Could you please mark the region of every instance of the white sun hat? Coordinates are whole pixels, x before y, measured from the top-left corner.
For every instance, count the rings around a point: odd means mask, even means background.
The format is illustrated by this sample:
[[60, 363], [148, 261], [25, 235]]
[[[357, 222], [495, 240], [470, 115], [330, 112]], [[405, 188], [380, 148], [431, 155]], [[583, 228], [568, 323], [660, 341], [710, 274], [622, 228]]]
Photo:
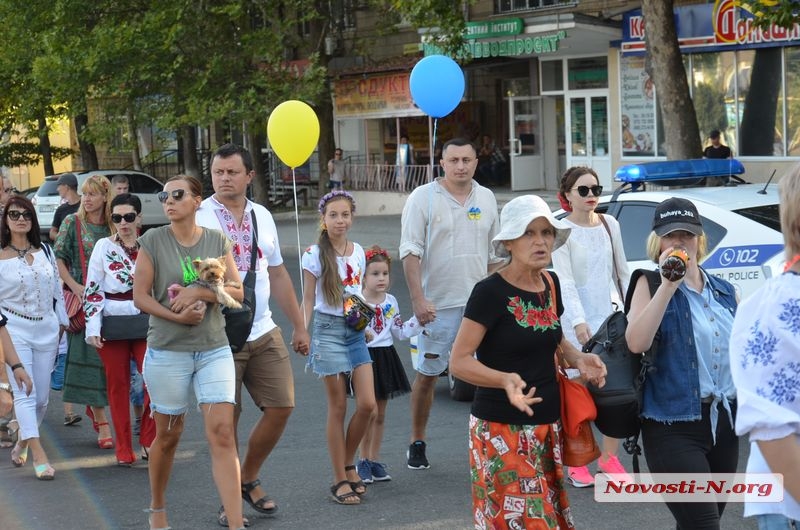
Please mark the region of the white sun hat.
[[540, 217], [545, 217], [554, 228], [556, 233], [553, 248], [555, 250], [564, 244], [569, 236], [571, 229], [564, 223], [554, 217], [548, 205], [541, 197], [534, 195], [525, 195], [514, 198], [503, 207], [500, 217], [500, 232], [492, 239], [494, 251], [497, 257], [506, 257], [510, 254], [502, 242], [513, 240], [522, 236], [531, 222]]

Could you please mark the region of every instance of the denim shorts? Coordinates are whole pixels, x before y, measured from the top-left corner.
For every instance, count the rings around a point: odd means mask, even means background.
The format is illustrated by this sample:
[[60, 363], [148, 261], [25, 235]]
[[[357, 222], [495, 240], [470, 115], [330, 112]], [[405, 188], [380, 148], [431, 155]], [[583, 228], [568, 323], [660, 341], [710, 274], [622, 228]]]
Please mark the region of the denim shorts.
[[189, 393], [192, 386], [198, 404], [227, 403], [235, 404], [235, 383], [236, 379], [234, 362], [230, 347], [226, 345], [217, 349], [198, 352], [172, 351], [148, 347], [144, 358], [143, 377], [150, 396], [152, 411], [167, 415], [179, 415], [185, 413], [189, 406]]
[[429, 376], [438, 376], [447, 369], [452, 346], [462, 321], [464, 310], [464, 306], [437, 310], [435, 320], [425, 326], [425, 331], [417, 337], [417, 349], [419, 353], [418, 362], [416, 369], [419, 373]]
[[364, 331], [356, 331], [346, 325], [343, 316], [336, 316], [315, 311], [313, 322], [310, 353], [308, 363], [314, 373], [320, 377], [351, 372], [360, 365], [372, 362], [366, 343]]

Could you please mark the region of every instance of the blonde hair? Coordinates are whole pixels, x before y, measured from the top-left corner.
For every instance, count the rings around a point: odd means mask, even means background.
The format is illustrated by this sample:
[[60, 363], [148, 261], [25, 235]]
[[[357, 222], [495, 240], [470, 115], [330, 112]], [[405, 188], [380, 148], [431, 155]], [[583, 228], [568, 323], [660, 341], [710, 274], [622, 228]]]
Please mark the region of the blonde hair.
[[[654, 232], [651, 232], [646, 242], [647, 256], [655, 263], [659, 263], [659, 258], [662, 252], [661, 247], [661, 237]], [[706, 234], [704, 233], [699, 236], [698, 235], [697, 254], [696, 258], [699, 264], [707, 256], [708, 250], [708, 240]]]
[[787, 261], [793, 258], [795, 255], [800, 254], [800, 164], [793, 166], [790, 172], [783, 176], [779, 184], [779, 195], [780, 199], [779, 208], [780, 223], [785, 245], [785, 253]]
[[[106, 224], [111, 231], [113, 223], [110, 223], [110, 202], [109, 198], [110, 186], [110, 182], [105, 176], [99, 175], [91, 175], [86, 179], [81, 187], [81, 194], [94, 193], [103, 195], [102, 222]], [[81, 201], [78, 211], [76, 215], [81, 221], [87, 221], [86, 217], [87, 213], [83, 201]]]

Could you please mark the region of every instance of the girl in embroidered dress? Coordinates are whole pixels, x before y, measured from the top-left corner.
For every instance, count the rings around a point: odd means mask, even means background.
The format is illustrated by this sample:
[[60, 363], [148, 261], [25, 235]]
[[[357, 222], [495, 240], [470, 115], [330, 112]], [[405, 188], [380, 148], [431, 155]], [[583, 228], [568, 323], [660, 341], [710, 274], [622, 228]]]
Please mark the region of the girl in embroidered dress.
[[[365, 333], [349, 326], [345, 321], [345, 305], [350, 295], [360, 296], [362, 292], [362, 281], [366, 267], [365, 253], [360, 245], [347, 239], [347, 233], [352, 225], [356, 202], [349, 193], [335, 189], [321, 198], [319, 205], [322, 225], [318, 243], [308, 248], [302, 258], [304, 285], [304, 313], [306, 322], [310, 322], [313, 311], [312, 341], [308, 364], [314, 372], [324, 380], [328, 404], [326, 433], [334, 477], [334, 484], [330, 489], [335, 503], [351, 505], [360, 504], [360, 495], [366, 494], [366, 487], [360, 478], [353, 463], [356, 452], [376, 408], [371, 357], [366, 345]], [[344, 423], [347, 410], [347, 378], [342, 374], [350, 374], [356, 400], [356, 407], [345, 432]]]
[[13, 381], [17, 371], [28, 372], [34, 383], [25, 391], [14, 389], [14, 406], [19, 426], [19, 437], [11, 455], [12, 464], [18, 468], [26, 463], [29, 449], [32, 453], [36, 478], [43, 480], [53, 480], [55, 472], [40, 441], [39, 426], [44, 418], [49, 398], [49, 381], [55, 358], [59, 337], [68, 323], [61, 286], [52, 251], [41, 242], [39, 226], [33, 206], [25, 197], [13, 196], [6, 203], [0, 227], [0, 310], [8, 319], [6, 326], [20, 362], [7, 367], [9, 381]]
[[[141, 373], [146, 347], [146, 337], [127, 340], [104, 340], [101, 334], [103, 317], [114, 315], [136, 315], [141, 313], [133, 304], [133, 285], [135, 262], [138, 252], [137, 225], [141, 217], [141, 201], [137, 196], [126, 193], [114, 197], [111, 202], [111, 216], [113, 236], [98, 240], [88, 264], [85, 293], [86, 333], [86, 343], [96, 348], [104, 365], [107, 384], [107, 391], [116, 439], [116, 454], [118, 465], [128, 467], [136, 461], [131, 442], [131, 428], [129, 399], [131, 379], [130, 369], [132, 360]], [[149, 413], [143, 417], [140, 432], [140, 441], [145, 453], [155, 435], [155, 428]], [[144, 406], [149, 407], [149, 397], [145, 390]]]
[[[54, 247], [59, 273], [66, 287], [82, 300], [86, 281], [84, 276], [96, 241], [110, 235], [109, 205], [110, 199], [110, 184], [108, 179], [101, 175], [92, 175], [86, 179], [81, 187], [81, 203], [77, 213], [68, 215], [61, 224]], [[87, 405], [87, 414], [92, 418], [94, 428], [98, 435], [97, 444], [102, 449], [112, 449], [114, 445], [105, 410], [108, 400], [106, 390], [105, 371], [101, 360], [95, 348], [85, 342], [85, 329], [75, 334], [68, 333], [68, 353], [65, 364], [62, 398], [65, 402]]]
[[357, 468], [360, 477], [367, 484], [377, 481], [387, 481], [392, 479], [383, 463], [377, 462], [383, 438], [385, 414], [388, 399], [409, 393], [411, 388], [401, 361], [393, 345], [393, 339], [406, 340], [421, 333], [424, 329], [413, 316], [406, 322], [402, 321], [396, 298], [387, 292], [390, 285], [391, 259], [385, 250], [377, 246], [373, 246], [365, 252], [367, 264], [364, 279], [363, 295], [365, 300], [376, 312], [365, 331], [368, 349], [373, 362], [373, 374], [377, 404], [376, 413], [371, 417], [369, 425], [360, 447], [360, 459]]

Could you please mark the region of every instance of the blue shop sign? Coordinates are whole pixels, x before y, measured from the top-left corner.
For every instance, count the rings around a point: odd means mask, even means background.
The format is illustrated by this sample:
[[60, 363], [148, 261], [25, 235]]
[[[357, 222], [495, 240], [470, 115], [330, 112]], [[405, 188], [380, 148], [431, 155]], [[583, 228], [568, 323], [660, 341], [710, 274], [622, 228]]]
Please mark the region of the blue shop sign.
[[[800, 46], [800, 23], [788, 29], [773, 25], [768, 28], [762, 29], [755, 26], [752, 13], [743, 7], [737, 6], [735, 0], [723, 0], [710, 4], [699, 4], [675, 7], [674, 12], [677, 36], [682, 53], [694, 53], [766, 47]], [[627, 12], [623, 17], [623, 39], [612, 44], [620, 48], [623, 54], [643, 54], [646, 47], [645, 38], [646, 24], [640, 8]]]

